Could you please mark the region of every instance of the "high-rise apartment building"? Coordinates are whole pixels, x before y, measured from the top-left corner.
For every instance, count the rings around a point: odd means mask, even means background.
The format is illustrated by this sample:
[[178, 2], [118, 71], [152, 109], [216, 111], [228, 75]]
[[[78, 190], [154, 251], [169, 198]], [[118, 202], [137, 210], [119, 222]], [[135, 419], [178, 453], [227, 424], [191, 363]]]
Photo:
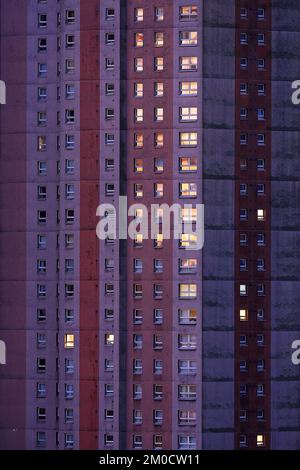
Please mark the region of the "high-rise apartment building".
[[[7, 83], [7, 104], [1, 106], [0, 177], [0, 335], [7, 348], [7, 364], [0, 366], [0, 448], [5, 449], [267, 449], [300, 449], [300, 369], [291, 362], [291, 343], [300, 338], [299, 283], [299, 170], [300, 108], [291, 103], [291, 83], [299, 78], [300, 12], [297, 0], [240, 0], [0, 0], [0, 78]], [[196, 222], [195, 204], [205, 204], [205, 240], [203, 249], [198, 251], [196, 237], [183, 232], [179, 240], [136, 236], [134, 240], [97, 239], [97, 205], [107, 203], [119, 209], [119, 195], [128, 197], [128, 205], [144, 204], [134, 208], [130, 220], [141, 216], [153, 204], [191, 204], [180, 213], [183, 221]], [[163, 211], [157, 208], [153, 218], [160, 223]]]

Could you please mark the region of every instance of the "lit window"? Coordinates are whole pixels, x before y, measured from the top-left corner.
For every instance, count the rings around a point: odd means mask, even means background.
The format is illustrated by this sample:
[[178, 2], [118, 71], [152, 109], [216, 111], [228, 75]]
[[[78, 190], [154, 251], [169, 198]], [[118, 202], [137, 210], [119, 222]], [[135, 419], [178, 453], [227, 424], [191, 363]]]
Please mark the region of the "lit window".
[[193, 299], [197, 298], [197, 286], [198, 285], [189, 283], [190, 284], [179, 284], [179, 298], [182, 299]]
[[73, 349], [74, 347], [75, 339], [74, 334], [71, 334], [69, 333], [64, 335], [64, 345], [65, 349]]
[[38, 136], [38, 144], [37, 142], [38, 151], [46, 151], [47, 147], [46, 138], [46, 136]]
[[196, 157], [180, 157], [179, 160], [179, 168], [180, 172], [196, 172], [197, 170], [197, 161]]
[[134, 86], [134, 96], [139, 98], [142, 97], [143, 97], [144, 86], [143, 83], [135, 83]]
[[198, 67], [198, 60], [197, 56], [183, 56], [179, 58], [179, 70], [182, 71], [196, 71]]
[[134, 111], [134, 116], [135, 122], [143, 122], [144, 118], [144, 112], [143, 108], [135, 108]]
[[194, 46], [198, 44], [198, 32], [196, 31], [180, 31], [179, 36], [179, 44], [183, 46]]
[[139, 183], [135, 183], [134, 186], [134, 196], [135, 198], [139, 198], [143, 197], [143, 184]]
[[137, 32], [139, 33], [135, 33], [134, 37], [134, 41], [135, 47], [143, 47], [144, 45], [144, 34], [141, 32]]
[[135, 8], [134, 11], [134, 18], [136, 22], [140, 22], [143, 21], [144, 17], [144, 9], [142, 8]]
[[197, 208], [188, 207], [184, 207], [182, 208], [181, 209], [181, 220], [184, 222], [192, 223], [193, 222], [197, 222]]
[[197, 5], [189, 5], [185, 6], [181, 6], [179, 9], [179, 19], [182, 20], [193, 20], [197, 19], [198, 15], [198, 9]]
[[164, 108], [155, 108], [154, 111], [154, 117], [155, 121], [159, 122], [162, 121], [163, 121], [164, 117]]
[[265, 221], [266, 217], [266, 211], [263, 209], [257, 209], [257, 221]]
[[198, 108], [196, 107], [180, 107], [179, 110], [179, 118], [181, 122], [186, 122], [197, 121], [198, 113]]
[[154, 239], [153, 243], [155, 248], [162, 248], [163, 246], [163, 234], [156, 234], [154, 238]]
[[143, 166], [143, 159], [134, 159], [134, 172], [137, 173], [142, 173], [144, 169]]
[[164, 69], [164, 58], [162, 57], [155, 57], [154, 60], [154, 70], [159, 71], [163, 71]]
[[240, 321], [248, 321], [248, 310], [244, 309], [240, 309], [239, 312], [239, 317]]
[[182, 147], [193, 147], [197, 146], [198, 142], [198, 136], [197, 132], [180, 132], [179, 135], [179, 145]]
[[137, 232], [134, 236], [134, 246], [137, 248], [141, 248], [143, 245], [143, 235], [138, 233]]
[[155, 10], [155, 20], [158, 21], [163, 21], [164, 19], [164, 8], [162, 7], [156, 7]]
[[154, 96], [158, 97], [162, 97], [164, 94], [164, 83], [162, 82], [155, 82], [154, 85]]
[[193, 81], [186, 81], [184, 82], [180, 82], [179, 85], [179, 94], [182, 96], [197, 96], [198, 92], [198, 83]]
[[110, 333], [106, 333], [105, 335], [104, 342], [105, 340], [105, 345], [109, 346], [113, 346], [114, 345], [114, 341], [115, 337], [114, 334]]
[[163, 183], [154, 183], [154, 196], [157, 197], [163, 197], [164, 193], [164, 187]]
[[162, 47], [164, 44], [164, 33], [162, 32], [155, 32], [154, 43], [155, 47]]
[[240, 284], [240, 296], [246, 296], [247, 294], [247, 285], [245, 284]]
[[197, 197], [197, 184], [195, 183], [179, 183], [179, 196], [183, 198], [193, 198]]
[[164, 145], [164, 134], [162, 132], [158, 132], [154, 134], [154, 146], [157, 148], [162, 148]]
[[197, 322], [197, 310], [195, 309], [179, 309], [178, 312], [178, 320], [179, 324], [191, 324], [195, 325]]
[[197, 235], [195, 234], [186, 234], [182, 233], [180, 236], [179, 243], [179, 248], [181, 248], [189, 250], [197, 249], [198, 245]]
[[162, 173], [164, 170], [164, 163], [163, 159], [158, 157], [154, 159], [154, 172], [157, 173]]
[[137, 148], [143, 148], [144, 141], [143, 134], [144, 133], [139, 132], [134, 134], [134, 147]]

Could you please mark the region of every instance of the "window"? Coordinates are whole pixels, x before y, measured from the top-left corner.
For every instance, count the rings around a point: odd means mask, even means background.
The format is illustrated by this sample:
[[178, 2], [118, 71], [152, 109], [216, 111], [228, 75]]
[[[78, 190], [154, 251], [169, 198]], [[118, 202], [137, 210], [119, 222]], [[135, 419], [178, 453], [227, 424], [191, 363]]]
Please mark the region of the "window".
[[157, 401], [159, 401], [163, 399], [163, 386], [161, 385], [156, 385], [156, 383], [153, 387], [153, 399]]
[[164, 193], [164, 187], [163, 183], [154, 183], [154, 197], [158, 198], [163, 197]]
[[189, 259], [184, 259], [180, 258], [179, 261], [179, 273], [182, 274], [195, 274], [197, 271], [197, 259], [193, 259], [187, 258]]
[[248, 12], [247, 8], [243, 7], [240, 10], [240, 18], [242, 19], [246, 19], [248, 16]]
[[181, 248], [189, 250], [196, 249], [198, 245], [197, 244], [197, 235], [195, 234], [186, 234], [182, 233], [180, 236], [179, 243], [179, 248]]
[[248, 109], [246, 108], [240, 108], [240, 119], [244, 120], [247, 119], [248, 115]]
[[47, 347], [46, 346], [46, 334], [44, 333], [37, 333], [37, 346], [39, 349]]
[[45, 447], [46, 445], [46, 433], [44, 431], [40, 431], [36, 433], [36, 445], [39, 447]]
[[248, 321], [248, 310], [244, 309], [240, 309], [239, 314], [240, 321]]
[[134, 68], [136, 72], [142, 72], [144, 68], [144, 62], [143, 58], [135, 58], [134, 61]]
[[160, 47], [164, 46], [164, 33], [162, 32], [155, 32], [154, 35], [154, 46], [156, 47]]
[[155, 20], [158, 21], [163, 21], [164, 19], [164, 8], [162, 7], [156, 7], [155, 10]]
[[73, 298], [74, 296], [74, 284], [65, 284], [65, 295], [67, 299], [69, 298]]
[[196, 71], [198, 67], [198, 60], [197, 56], [183, 56], [179, 58], [179, 70], [182, 71]]
[[139, 435], [134, 434], [133, 437], [133, 448], [136, 449], [142, 449], [143, 442], [142, 437], [143, 436]]
[[164, 161], [163, 159], [158, 157], [154, 159], [154, 172], [157, 173], [162, 173], [164, 170]]
[[154, 272], [157, 273], [163, 273], [163, 260], [158, 259], [154, 259]]
[[74, 246], [74, 234], [65, 234], [65, 247], [68, 248], [73, 248]]
[[134, 240], [134, 246], [137, 248], [142, 248], [143, 246], [143, 235], [138, 233], [136, 235], [135, 233]]
[[161, 410], [154, 410], [153, 413], [153, 424], [157, 426], [159, 426], [163, 424], [163, 411]]
[[133, 295], [135, 299], [139, 299], [143, 297], [143, 286], [140, 284], [134, 284], [133, 287]]
[[75, 111], [72, 109], [66, 109], [65, 112], [65, 120], [66, 124], [74, 124], [75, 122]]
[[105, 283], [105, 295], [114, 295], [114, 284], [109, 283]]
[[113, 446], [114, 444], [114, 436], [110, 434], [105, 434], [104, 437], [104, 445], [107, 446]]
[[243, 372], [247, 371], [248, 367], [248, 364], [246, 360], [240, 360], [240, 371]]
[[248, 37], [247, 33], [242, 32], [241, 34], [240, 32], [240, 44], [243, 44], [244, 45], [248, 43]]
[[257, 59], [257, 66], [258, 70], [264, 70], [265, 68], [265, 59], [263, 58], [259, 58], [261, 59]]
[[115, 88], [114, 83], [106, 83], [105, 86], [105, 93], [107, 96], [111, 95], [111, 96], [115, 94]]
[[144, 19], [144, 9], [142, 8], [135, 8], [134, 11], [134, 18], [136, 22], [142, 22]]
[[179, 450], [195, 450], [196, 448], [196, 437], [187, 435], [181, 436], [179, 434], [178, 439], [178, 446]]
[[265, 96], [266, 92], [266, 85], [264, 84], [258, 84], [257, 87], [257, 92], [258, 96]]
[[240, 134], [240, 145], [247, 145], [248, 141], [248, 135], [246, 134]]
[[42, 308], [38, 308], [37, 311], [37, 321], [41, 323], [41, 322], [45, 322], [47, 317], [46, 316], [46, 309]]
[[66, 322], [70, 322], [74, 321], [74, 310], [72, 309], [65, 309], [65, 320]]
[[159, 325], [159, 324], [163, 324], [163, 309], [154, 309], [154, 324]]
[[47, 64], [45, 63], [38, 63], [38, 76], [41, 77], [45, 77], [47, 74]]
[[263, 421], [265, 417], [265, 414], [263, 409], [259, 409], [258, 411], [257, 409], [257, 420], [259, 421]]
[[195, 325], [197, 322], [197, 313], [196, 309], [179, 309], [178, 312], [178, 320], [179, 324], [184, 325], [191, 324]]
[[257, 111], [257, 116], [258, 120], [263, 121], [261, 120], [265, 120], [265, 109], [261, 108], [260, 107]]
[[258, 45], [264, 45], [265, 43], [265, 34], [263, 33], [258, 33], [257, 37], [257, 41]]
[[75, 35], [73, 34], [67, 34], [66, 37], [66, 48], [74, 48], [75, 44]]
[[197, 395], [196, 390], [196, 385], [193, 385], [183, 384], [178, 386], [178, 399], [182, 401], [191, 401], [196, 400]]
[[73, 423], [74, 421], [74, 410], [71, 408], [65, 408], [65, 423]]
[[37, 271], [39, 274], [43, 274], [46, 273], [47, 268], [46, 265], [46, 260], [37, 260]]
[[179, 168], [180, 172], [196, 172], [197, 170], [197, 161], [196, 157], [180, 157], [179, 160]]
[[133, 387], [133, 399], [136, 400], [141, 400], [142, 398], [142, 386], [139, 384], [134, 384]]
[[240, 396], [243, 396], [247, 395], [247, 385], [243, 384], [241, 384], [240, 387]]
[[134, 118], [135, 122], [143, 122], [144, 118], [144, 112], [143, 108], [135, 108], [134, 111]]
[[247, 246], [248, 244], [248, 237], [247, 233], [240, 233], [240, 246]]
[[265, 246], [265, 234], [263, 233], [258, 233], [256, 238], [257, 242], [257, 245], [260, 246]]
[[259, 397], [265, 396], [265, 385], [263, 384], [258, 384], [256, 390], [256, 395]]
[[38, 27], [41, 28], [46, 28], [47, 26], [47, 14], [38, 14]]
[[182, 20], [189, 20], [189, 21], [197, 19], [198, 15], [198, 9], [197, 5], [188, 5], [186, 6], [181, 6], [179, 9], [179, 19]]
[[162, 248], [163, 246], [163, 234], [156, 234], [153, 242], [155, 248]]
[[154, 359], [153, 364], [153, 370], [154, 374], [159, 375], [161, 375], [163, 372], [163, 361], [160, 359]]
[[195, 425], [196, 423], [196, 411], [188, 410], [179, 410], [178, 413], [178, 424], [186, 426], [187, 425]]
[[114, 169], [114, 159], [105, 159], [105, 170], [108, 171], [113, 171]]
[[263, 209], [257, 209], [257, 221], [265, 221], [266, 219], [266, 211]]
[[240, 186], [240, 195], [243, 196], [247, 195], [247, 184], [243, 183], [241, 183]]
[[73, 150], [75, 147], [75, 139], [74, 135], [70, 135], [68, 133], [65, 137], [65, 148], [68, 150]]
[[64, 436], [64, 442], [65, 448], [73, 448], [74, 446], [74, 438], [73, 434], [69, 433], [65, 433]]
[[195, 183], [179, 183], [179, 196], [183, 198], [192, 198], [197, 197], [197, 184]]
[[241, 159], [240, 160], [240, 167], [241, 171], [246, 171], [248, 167], [248, 164], [247, 159], [243, 158]]
[[73, 399], [74, 397], [74, 385], [72, 384], [65, 384], [65, 399]]
[[68, 224], [73, 224], [75, 219], [74, 209], [66, 209], [65, 212], [65, 223]]
[[144, 86], [143, 83], [137, 82], [134, 85], [134, 96], [139, 98], [142, 97], [143, 97]]
[[66, 24], [74, 24], [75, 22], [75, 10], [66, 10]]
[[198, 136], [197, 132], [180, 132], [179, 135], [179, 145], [182, 147], [193, 147], [197, 146], [198, 140]]
[[38, 52], [46, 52], [47, 50], [47, 38], [39, 38], [38, 41]]
[[106, 58], [105, 61], [105, 66], [106, 70], [113, 70], [115, 67], [114, 59], [112, 58]]
[[45, 373], [46, 371], [46, 359], [44, 358], [37, 358], [37, 372], [40, 373]]
[[246, 271], [247, 269], [247, 259], [240, 259], [240, 271]]
[[39, 210], [37, 213], [37, 223], [40, 225], [46, 224], [47, 220], [47, 214], [45, 210]]
[[143, 260], [139, 259], [134, 259], [134, 272], [137, 273], [142, 273], [143, 271]]
[[246, 421], [247, 419], [247, 410], [242, 410], [244, 409], [240, 410], [240, 421]]
[[248, 293], [247, 286], [246, 284], [240, 284], [240, 289], [239, 287], [240, 292], [240, 296], [247, 296]]
[[258, 171], [264, 171], [265, 169], [265, 159], [257, 159], [257, 163], [256, 166]]
[[153, 291], [153, 298], [156, 299], [162, 299], [163, 297], [163, 286], [158, 284], [154, 284]]
[[105, 320], [110, 321], [112, 321], [114, 318], [114, 310], [109, 308], [105, 308], [104, 313]]
[[104, 337], [104, 342], [106, 346], [113, 346], [114, 344], [115, 338], [114, 334], [110, 333], [106, 333]]
[[106, 20], [113, 20], [115, 17], [115, 12], [114, 8], [106, 8]]
[[105, 144], [108, 145], [114, 145], [115, 141], [115, 135], [110, 133], [105, 133]]
[[248, 59], [246, 58], [240, 58], [240, 68], [243, 69], [247, 69], [248, 65]]
[[105, 371], [108, 372], [113, 372], [114, 368], [114, 364], [112, 359], [105, 359]]
[[257, 345], [260, 346], [264, 346], [265, 344], [265, 338], [264, 334], [258, 334], [257, 337]]
[[192, 334], [181, 334], [179, 335], [178, 336], [178, 349], [181, 350], [193, 350], [197, 348], [197, 342], [196, 335]]
[[144, 140], [143, 133], [139, 132], [134, 134], [134, 147], [137, 148], [143, 148]]
[[47, 147], [46, 140], [46, 136], [38, 136], [38, 138], [37, 147], [38, 151], [46, 151]]
[[108, 120], [113, 120], [115, 116], [114, 109], [115, 108], [105, 108], [105, 119]]
[[64, 348], [67, 349], [73, 349], [75, 344], [75, 338], [74, 334], [72, 334], [68, 333], [64, 335]]
[[37, 398], [45, 398], [46, 396], [46, 384], [42, 383], [37, 383]]
[[133, 323], [136, 324], [142, 324], [143, 322], [143, 311], [140, 309], [134, 309], [133, 314]]
[[198, 32], [196, 31], [180, 31], [179, 36], [179, 44], [183, 46], [194, 46], [198, 44]]
[[196, 107], [180, 107], [179, 110], [179, 118], [180, 122], [186, 122], [197, 121], [198, 113], [198, 108]]
[[154, 120], [157, 122], [163, 121], [164, 117], [164, 108], [154, 108]]
[[154, 70], [157, 71], [163, 71], [164, 69], [164, 58], [162, 57], [155, 57], [154, 60]]
[[143, 370], [142, 361], [141, 359], [134, 359], [133, 364], [133, 374], [137, 375], [141, 375]]
[[110, 196], [114, 195], [115, 191], [115, 187], [113, 183], [106, 183], [105, 186], [105, 192], [106, 196]]
[[141, 425], [143, 421], [142, 411], [140, 410], [133, 410], [133, 423], [136, 425]]
[[260, 7], [259, 9], [258, 7], [257, 14], [257, 18], [260, 20], [264, 20], [265, 18], [265, 8]]
[[41, 101], [46, 101], [47, 99], [47, 88], [45, 87], [38, 87], [38, 100]]
[[157, 97], [162, 97], [164, 94], [164, 83], [162, 82], [155, 82], [154, 85], [154, 96]]
[[112, 32], [107, 32], [105, 35], [105, 41], [106, 45], [110, 45], [115, 43], [115, 34]]
[[265, 271], [265, 260], [263, 259], [258, 259], [256, 265], [257, 263], [257, 271], [261, 272]]
[[265, 360], [263, 359], [261, 359], [257, 361], [257, 363], [256, 367], [257, 371], [261, 372], [265, 370]]
[[240, 335], [240, 346], [246, 346], [247, 344], [247, 336], [243, 334], [244, 335]]
[[161, 132], [156, 132], [158, 133], [154, 133], [154, 146], [157, 148], [162, 148], [164, 145], [164, 134]]
[[240, 437], [239, 442], [239, 446], [242, 447], [247, 447], [247, 436], [243, 434], [241, 434]]
[[68, 374], [73, 374], [75, 369], [74, 360], [72, 359], [67, 358], [66, 360], [65, 358], [65, 373]]
[[134, 184], [134, 197], [137, 198], [142, 198], [143, 196], [143, 185], [139, 183], [135, 183], [137, 184]]
[[144, 45], [144, 34], [142, 32], [138, 32], [134, 34], [134, 43], [135, 47], [143, 47]]
[[179, 298], [182, 299], [195, 299], [197, 296], [197, 285], [195, 284], [190, 283], [188, 284], [179, 284]]
[[159, 450], [163, 448], [163, 437], [164, 436], [155, 434], [153, 437], [153, 446], [154, 450]]
[[248, 93], [248, 85], [245, 83], [241, 83], [240, 86], [240, 95], [247, 95]]
[[248, 213], [247, 209], [240, 209], [240, 220], [242, 221], [246, 221], [248, 217]]
[[179, 82], [179, 94], [182, 96], [197, 96], [198, 92], [198, 83], [194, 81], [185, 81], [183, 82]]
[[179, 360], [178, 363], [178, 370], [180, 374], [188, 375], [192, 375], [196, 374], [197, 370], [197, 368], [196, 361], [190, 360]]
[[73, 59], [66, 59], [65, 64], [66, 69], [66, 73], [70, 73], [74, 72], [75, 68], [75, 60]]

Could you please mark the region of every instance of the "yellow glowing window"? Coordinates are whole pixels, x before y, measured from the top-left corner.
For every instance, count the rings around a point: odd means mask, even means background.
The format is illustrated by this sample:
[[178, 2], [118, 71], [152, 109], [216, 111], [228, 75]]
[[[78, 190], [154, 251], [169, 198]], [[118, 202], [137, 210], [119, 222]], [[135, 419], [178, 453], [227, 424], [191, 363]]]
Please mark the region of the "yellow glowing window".
[[135, 34], [135, 46], [138, 47], [143, 47], [144, 43], [144, 34], [140, 32], [136, 33]]
[[134, 242], [135, 246], [142, 246], [143, 244], [143, 235], [138, 233], [135, 234]]
[[143, 160], [141, 159], [135, 159], [134, 162], [134, 171], [137, 173], [142, 173], [143, 171]]
[[157, 248], [161, 248], [163, 244], [163, 235], [161, 234], [156, 234], [154, 241], [154, 246]]
[[74, 348], [75, 340], [74, 334], [65, 334], [64, 339], [64, 345], [65, 349], [70, 349]]
[[248, 311], [245, 309], [240, 309], [239, 316], [240, 314], [240, 321], [248, 321]]
[[256, 441], [257, 445], [257, 447], [262, 447], [266, 444], [265, 443], [264, 435], [257, 435]]
[[105, 344], [108, 345], [113, 345], [114, 343], [114, 334], [109, 333], [105, 335]]

